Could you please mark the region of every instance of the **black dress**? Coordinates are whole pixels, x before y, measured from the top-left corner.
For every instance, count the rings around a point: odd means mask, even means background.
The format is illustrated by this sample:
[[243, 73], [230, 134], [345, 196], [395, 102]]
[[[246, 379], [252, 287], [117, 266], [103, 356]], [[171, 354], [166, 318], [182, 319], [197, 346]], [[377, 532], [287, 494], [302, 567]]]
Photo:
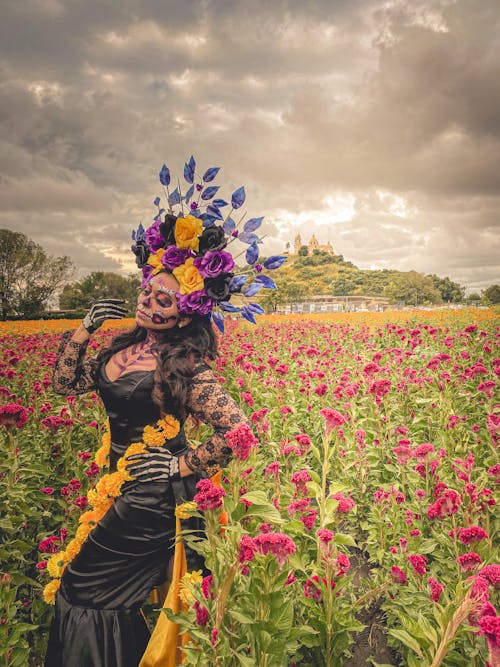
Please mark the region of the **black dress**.
[[[187, 411], [214, 427], [214, 435], [196, 450], [189, 449], [182, 427], [176, 439], [169, 442], [169, 448], [173, 453], [186, 455], [186, 462], [193, 474], [175, 483], [131, 481], [123, 484], [121, 494], [88, 536], [79, 553], [65, 569], [56, 598], [44, 667], [137, 667], [149, 640], [149, 633], [140, 610], [152, 589], [165, 581], [167, 564], [173, 554], [175, 529], [174, 506], [193, 498], [197, 480], [211, 474], [227, 463], [230, 454], [223, 437], [225, 432], [246, 419], [240, 409], [222, 388], [207, 364], [199, 364], [192, 382]], [[69, 341], [70, 331], [63, 336], [55, 368], [53, 386], [58, 393], [82, 393], [96, 388], [100, 394], [110, 421], [112, 443], [110, 465], [111, 472], [130, 443], [140, 441], [144, 426], [155, 422], [161, 416], [151, 397], [154, 371], [131, 371], [110, 382], [103, 365], [98, 369], [93, 361], [83, 362], [86, 345]]]

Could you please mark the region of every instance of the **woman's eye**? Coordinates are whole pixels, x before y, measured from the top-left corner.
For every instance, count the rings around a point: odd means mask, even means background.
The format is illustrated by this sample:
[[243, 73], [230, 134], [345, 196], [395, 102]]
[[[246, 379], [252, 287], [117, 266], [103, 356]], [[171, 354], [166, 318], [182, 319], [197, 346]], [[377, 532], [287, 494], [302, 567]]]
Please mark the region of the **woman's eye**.
[[163, 299], [157, 299], [158, 304], [163, 308], [167, 308], [171, 306], [172, 305], [172, 301], [170, 299], [166, 298], [161, 298]]

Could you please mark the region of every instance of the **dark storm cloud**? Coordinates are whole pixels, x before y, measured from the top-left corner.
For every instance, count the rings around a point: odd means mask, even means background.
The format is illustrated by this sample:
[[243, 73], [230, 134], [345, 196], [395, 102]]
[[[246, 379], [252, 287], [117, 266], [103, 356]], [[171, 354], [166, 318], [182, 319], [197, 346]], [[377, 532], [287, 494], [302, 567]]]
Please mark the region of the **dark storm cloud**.
[[[210, 0], [179, 2], [161, 0], [73, 3], [66, 0], [24, 0], [5, 3], [0, 28], [0, 226], [25, 232], [55, 254], [71, 254], [83, 272], [100, 268], [128, 271], [133, 267], [128, 251], [130, 228], [151, 218], [158, 168], [165, 161], [181, 175], [183, 161], [194, 152], [202, 169], [214, 163], [223, 168], [225, 194], [245, 183], [250, 213], [267, 215], [265, 250], [279, 253], [299, 228], [333, 243], [335, 250], [360, 266], [414, 269], [487, 285], [500, 278], [497, 265], [500, 176], [500, 92], [498, 38], [500, 24], [496, 0], [422, 1], [343, 1], [287, 2]], [[353, 201], [346, 214], [336, 215], [349, 198]]]

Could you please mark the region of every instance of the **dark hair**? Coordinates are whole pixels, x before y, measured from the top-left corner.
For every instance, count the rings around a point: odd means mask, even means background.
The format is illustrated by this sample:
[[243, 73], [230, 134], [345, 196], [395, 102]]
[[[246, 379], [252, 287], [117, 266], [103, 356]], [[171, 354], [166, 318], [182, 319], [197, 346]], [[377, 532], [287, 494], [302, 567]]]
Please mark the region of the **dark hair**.
[[[186, 403], [188, 396], [190, 381], [194, 374], [196, 364], [202, 362], [206, 359], [213, 360], [218, 356], [217, 338], [209, 318], [193, 315], [190, 323], [181, 329], [177, 326], [167, 330], [158, 332], [157, 342], [154, 347], [154, 352], [157, 359], [157, 366], [154, 378], [153, 399], [163, 413], [171, 413], [183, 419], [186, 415]], [[104, 364], [117, 352], [146, 339], [147, 329], [137, 326], [132, 330], [116, 336], [113, 340], [110, 347], [100, 352], [97, 358], [98, 364], [98, 370]]]

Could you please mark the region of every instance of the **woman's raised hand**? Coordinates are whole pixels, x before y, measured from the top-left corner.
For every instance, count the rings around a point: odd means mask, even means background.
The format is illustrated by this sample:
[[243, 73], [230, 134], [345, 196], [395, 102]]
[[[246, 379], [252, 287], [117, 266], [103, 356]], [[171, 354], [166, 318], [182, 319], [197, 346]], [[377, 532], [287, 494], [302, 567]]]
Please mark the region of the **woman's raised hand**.
[[106, 298], [102, 298], [93, 303], [85, 317], [82, 323], [86, 330], [90, 333], [94, 332], [108, 319], [120, 319], [126, 317], [129, 311], [122, 304], [126, 303], [123, 299]]

